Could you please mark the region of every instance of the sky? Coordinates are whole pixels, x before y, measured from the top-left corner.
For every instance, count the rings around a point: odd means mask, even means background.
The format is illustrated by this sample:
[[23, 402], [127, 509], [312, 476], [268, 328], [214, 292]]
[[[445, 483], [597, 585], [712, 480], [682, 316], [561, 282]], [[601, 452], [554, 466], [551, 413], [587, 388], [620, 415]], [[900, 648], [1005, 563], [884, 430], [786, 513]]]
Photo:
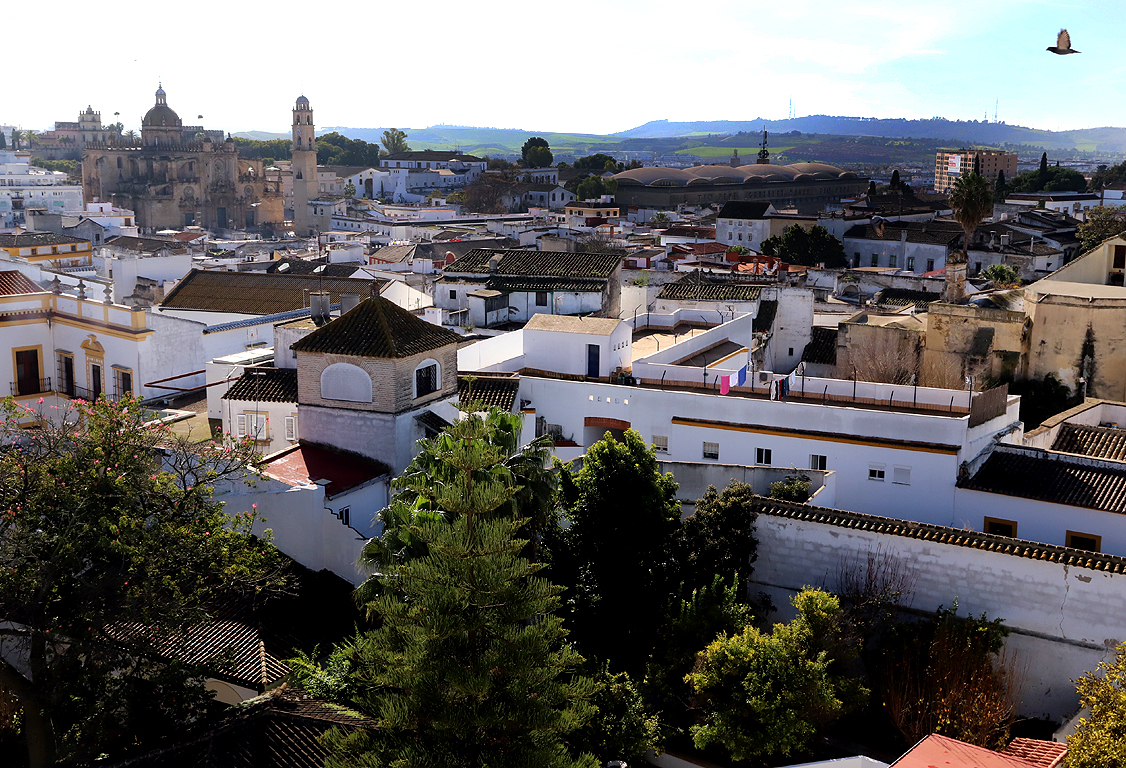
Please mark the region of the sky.
[[[715, 0], [699, 3], [659, 0], [578, 0], [548, 4], [501, 0], [337, 3], [226, 1], [204, 7], [159, 1], [106, 10], [104, 4], [58, 0], [48, 5], [21, 5], [27, 28], [36, 30], [36, 40], [8, 70], [8, 96], [0, 105], [0, 123], [38, 130], [52, 129], [54, 121], [73, 121], [89, 103], [106, 120], [137, 129], [160, 81], [183, 122], [232, 131], [288, 132], [293, 102], [302, 93], [310, 99], [318, 126], [421, 128], [440, 124], [578, 133], [612, 133], [656, 121], [783, 119], [811, 114], [896, 118], [993, 119], [995, 105], [1001, 122], [1053, 130], [1126, 125], [1126, 57], [1121, 55], [1123, 0], [963, 0], [925, 1]], [[1057, 56], [1046, 51], [1064, 26], [1080, 55]], [[59, 26], [57, 45], [48, 41], [55, 23]]]

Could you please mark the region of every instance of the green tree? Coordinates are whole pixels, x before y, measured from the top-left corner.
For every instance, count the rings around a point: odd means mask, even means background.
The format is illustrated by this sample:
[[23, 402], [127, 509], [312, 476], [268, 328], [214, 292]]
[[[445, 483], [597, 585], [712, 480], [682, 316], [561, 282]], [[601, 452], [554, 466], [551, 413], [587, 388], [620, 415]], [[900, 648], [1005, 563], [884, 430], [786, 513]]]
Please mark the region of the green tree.
[[993, 214], [993, 196], [987, 180], [978, 174], [971, 173], [957, 178], [950, 195], [949, 202], [954, 212], [954, 218], [963, 227], [964, 239], [962, 261], [965, 262], [965, 253], [971, 246], [975, 230], [982, 221]]
[[807, 502], [810, 496], [811, 481], [807, 475], [800, 473], [786, 477], [783, 481], [770, 483], [769, 494], [771, 498], [802, 503]]
[[1098, 664], [1096, 672], [1085, 672], [1083, 677], [1076, 681], [1081, 706], [1090, 710], [1089, 716], [1082, 718], [1076, 730], [1067, 740], [1067, 768], [1118, 768], [1126, 763], [1126, 663], [1126, 642], [1117, 646], [1115, 660]]
[[[257, 456], [250, 441], [193, 449], [177, 441], [167, 427], [149, 421], [150, 415], [136, 400], [76, 402], [65, 420], [56, 414], [37, 431], [21, 431], [18, 420], [34, 416], [9, 398], [4, 405], [3, 441], [13, 448], [0, 455], [0, 614], [7, 623], [0, 638], [23, 646], [21, 665], [11, 656], [0, 660], [0, 685], [19, 700], [30, 765], [50, 766], [57, 757], [88, 758], [143, 738], [159, 737], [197, 717], [210, 696], [199, 681], [209, 665], [168, 660], [159, 650], [169, 638], [207, 618], [206, 600], [219, 592], [255, 593], [276, 584], [278, 560], [275, 548], [249, 535], [257, 516], [254, 511], [228, 515], [212, 495], [212, 484], [226, 478], [241, 478]], [[152, 627], [153, 632], [124, 632], [128, 626]], [[162, 458], [160, 445], [173, 445], [172, 454]]]
[[993, 264], [981, 271], [980, 277], [992, 281], [996, 287], [1004, 287], [1019, 286], [1021, 281], [1019, 274], [1013, 267], [1003, 264]]
[[531, 137], [522, 146], [521, 153], [523, 165], [529, 168], [541, 168], [550, 167], [554, 160], [548, 142], [541, 137]]
[[1088, 211], [1086, 220], [1078, 226], [1077, 233], [1083, 252], [1091, 251], [1105, 240], [1116, 235], [1126, 232], [1126, 206], [1109, 207], [1105, 206], [1096, 206]]
[[382, 135], [382, 143], [387, 154], [392, 155], [410, 151], [410, 148], [406, 141], [407, 133], [396, 128], [391, 128], [384, 131]]
[[594, 174], [571, 180], [565, 184], [565, 188], [573, 182], [574, 189], [572, 190], [580, 200], [586, 200], [599, 198], [604, 195], [611, 195], [616, 193], [617, 187], [617, 181], [613, 179], [605, 179], [599, 175]]
[[1038, 173], [1042, 176], [1046, 175], [1048, 170], [1048, 162], [1046, 152], [1043, 152], [1040, 161], [1038, 171]]
[[613, 673], [604, 665], [597, 673], [591, 676], [598, 688], [589, 701], [597, 710], [589, 721], [570, 735], [568, 740], [573, 752], [593, 754], [602, 767], [615, 760], [632, 764], [641, 762], [644, 754], [651, 749], [659, 753], [662, 749], [661, 723], [658, 717], [649, 711], [644, 698], [636, 685], [625, 672]]
[[663, 211], [660, 211], [650, 217], [647, 223], [652, 227], [659, 228], [667, 227], [670, 223], [670, 219], [667, 213]]
[[601, 153], [597, 153], [592, 155], [576, 159], [572, 166], [577, 169], [588, 169], [597, 171], [601, 173], [607, 170], [618, 170], [618, 164], [611, 156]]
[[351, 198], [355, 196], [357, 191], [355, 185], [350, 181], [343, 187], [343, 193], [345, 197]]
[[864, 701], [868, 690], [843, 673], [842, 667], [857, 655], [857, 649], [847, 639], [843, 614], [838, 599], [827, 592], [807, 587], [791, 600], [799, 615], [787, 624], [776, 624], [769, 635], [750, 625], [737, 635], [720, 637], [703, 650], [696, 668], [688, 677], [705, 713], [704, 723], [692, 728], [693, 742], [702, 749], [716, 743], [726, 748], [735, 760], [791, 755], [808, 747], [821, 728]]
[[761, 243], [760, 250], [764, 255], [775, 256], [787, 263], [813, 267], [823, 262], [827, 268], [842, 268], [848, 265], [842, 243], [824, 227], [816, 225], [808, 230], [796, 224], [787, 228], [782, 235], [768, 238]]
[[895, 169], [892, 174], [889, 186], [891, 190], [895, 190], [899, 189], [901, 184], [899, 170]]
[[21, 147], [21, 142], [24, 136], [24, 132], [18, 129], [13, 129], [11, 132], [11, 137], [13, 150], [19, 151]]
[[566, 466], [560, 466], [560, 478], [567, 529], [548, 531], [552, 579], [568, 588], [564, 594], [574, 638], [585, 655], [610, 661], [613, 668], [640, 675], [652, 650], [657, 625], [668, 599], [672, 540], [680, 519], [680, 505], [676, 497], [677, 485], [671, 474], [661, 474], [654, 453], [635, 430], [626, 430], [620, 442], [608, 434], [588, 448], [581, 471], [574, 473]]
[[350, 733], [332, 730], [323, 739], [331, 751], [328, 766], [391, 765], [464, 766], [595, 766], [591, 756], [570, 756], [563, 738], [594, 714], [587, 700], [594, 692], [594, 682], [574, 673], [583, 659], [562, 641], [566, 634], [555, 612], [559, 590], [536, 573], [543, 567], [520, 556], [528, 541], [516, 536], [527, 522], [504, 512], [520, 490], [504, 463], [507, 450], [491, 442], [485, 417], [468, 413], [445, 432], [448, 448], [437, 457], [447, 468], [435, 475], [428, 493], [437, 515], [410, 526], [422, 554], [395, 563], [373, 578], [381, 584], [365, 607], [376, 627], [356, 640], [349, 661], [357, 690], [348, 703], [373, 719], [370, 725]]
[[1126, 184], [1126, 161], [1110, 167], [1104, 165], [1100, 165], [1091, 180], [1090, 189], [1094, 191], [1099, 191], [1106, 187], [1121, 185]]
[[2, 131], [0, 133], [0, 150], [5, 149], [6, 147], [6, 138]]
[[997, 178], [994, 187], [994, 203], [1003, 203], [1009, 192], [1003, 170], [999, 170]]

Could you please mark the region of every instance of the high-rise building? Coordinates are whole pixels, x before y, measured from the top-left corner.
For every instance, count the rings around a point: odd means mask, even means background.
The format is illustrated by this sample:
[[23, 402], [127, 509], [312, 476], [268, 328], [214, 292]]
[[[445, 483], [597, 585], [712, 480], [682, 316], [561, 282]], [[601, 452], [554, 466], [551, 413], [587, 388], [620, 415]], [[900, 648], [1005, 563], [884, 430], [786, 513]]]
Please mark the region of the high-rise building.
[[297, 100], [293, 112], [292, 143], [292, 166], [294, 221], [294, 231], [297, 236], [304, 237], [314, 234], [312, 220], [309, 209], [309, 199], [318, 192], [317, 155], [315, 140], [315, 126], [309, 100], [302, 94]]
[[977, 172], [991, 182], [995, 183], [999, 172], [1003, 171], [1007, 180], [1014, 178], [1017, 173], [1018, 154], [994, 150], [960, 149], [952, 152], [942, 151], [936, 152], [935, 181], [934, 189], [939, 192], [945, 192], [952, 188], [955, 182], [960, 176], [969, 174], [975, 170], [975, 159], [978, 167]]

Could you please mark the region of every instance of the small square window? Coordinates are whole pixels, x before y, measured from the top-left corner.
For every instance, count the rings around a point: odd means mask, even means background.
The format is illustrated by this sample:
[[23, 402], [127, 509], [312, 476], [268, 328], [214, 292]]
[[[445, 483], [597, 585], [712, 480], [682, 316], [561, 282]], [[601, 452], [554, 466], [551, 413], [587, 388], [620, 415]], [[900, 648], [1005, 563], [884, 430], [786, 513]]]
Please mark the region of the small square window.
[[452, 300], [456, 300], [457, 296], [456, 294], [456, 290], [452, 289], [449, 292], [449, 299]]
[[761, 465], [772, 465], [772, 450], [764, 448], [756, 448], [756, 464]]
[[816, 470], [825, 471], [827, 464], [827, 457], [823, 455], [810, 455], [810, 464], [809, 468], [812, 470]]
[[893, 466], [893, 476], [892, 480], [893, 484], [910, 485], [911, 468], [903, 466]]
[[873, 481], [884, 482], [885, 478], [885, 465], [870, 464], [868, 478]]
[[545, 291], [537, 291], [535, 300], [536, 306], [548, 306], [548, 293]]
[[871, 259], [871, 266], [873, 267], [877, 267], [878, 265], [878, 254], [872, 254]]
[[989, 517], [985, 517], [983, 527], [985, 533], [1009, 537], [1016, 537], [1017, 527], [1017, 523], [1014, 521]]
[[1072, 548], [1095, 552], [1101, 552], [1101, 537], [1093, 534], [1070, 531], [1066, 532], [1066, 546]]
[[664, 453], [668, 453], [668, 437], [664, 436], [652, 435], [652, 443], [653, 447], [656, 452]]
[[703, 459], [719, 460], [719, 443], [711, 442], [703, 442]]

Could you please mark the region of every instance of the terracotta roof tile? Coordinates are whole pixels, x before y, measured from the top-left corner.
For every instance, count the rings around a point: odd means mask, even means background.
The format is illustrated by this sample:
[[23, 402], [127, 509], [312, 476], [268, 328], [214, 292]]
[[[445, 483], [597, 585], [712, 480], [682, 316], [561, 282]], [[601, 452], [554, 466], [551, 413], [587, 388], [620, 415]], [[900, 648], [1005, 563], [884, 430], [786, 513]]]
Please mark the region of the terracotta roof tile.
[[1055, 451], [1077, 454], [1118, 461], [1126, 461], [1126, 430], [1113, 428], [1065, 423], [1060, 428], [1051, 449]]
[[1126, 468], [1111, 466], [1105, 463], [1027, 447], [1005, 446], [996, 448], [972, 477], [958, 483], [959, 487], [983, 492], [1112, 512], [1126, 513]]
[[494, 406], [506, 411], [512, 411], [519, 389], [520, 380], [518, 376], [499, 377], [478, 374], [471, 377], [459, 376], [458, 385], [459, 400], [470, 399], [481, 402], [486, 406]]
[[1019, 757], [1007, 755], [937, 734], [930, 734], [892, 764], [897, 768], [935, 768], [939, 766], [946, 768], [1041, 768], [1038, 764], [1030, 762]]
[[1024, 738], [1014, 738], [1009, 745], [998, 751], [1003, 754], [1021, 758], [1044, 768], [1056, 768], [1062, 763], [1068, 752], [1067, 744], [1052, 741]]
[[269, 274], [257, 272], [236, 272], [191, 270], [160, 303], [160, 308], [196, 310], [257, 315], [266, 315], [292, 311], [309, 306], [308, 293], [322, 290], [330, 293], [330, 303], [339, 303], [341, 294], [370, 295], [373, 285], [378, 285], [380, 281], [308, 275]]
[[832, 327], [813, 326], [811, 330], [811, 339], [804, 349], [802, 354], [801, 361], [806, 363], [836, 365], [837, 350], [838, 328]]
[[658, 295], [658, 299], [669, 300], [712, 301], [758, 301], [761, 296], [762, 285], [735, 281], [714, 277], [703, 271], [695, 270], [673, 282], [665, 284]]
[[46, 293], [46, 291], [17, 270], [7, 270], [5, 271], [0, 271], [0, 295], [7, 296], [22, 295], [38, 293]]
[[267, 457], [262, 463], [264, 474], [292, 485], [306, 485], [320, 481], [327, 481], [325, 488], [326, 497], [334, 497], [378, 477], [391, 474], [390, 468], [381, 462], [355, 453], [319, 444], [302, 441], [297, 445]]
[[44, 245], [55, 245], [85, 243], [90, 243], [87, 238], [77, 238], [49, 232], [23, 232], [18, 234], [0, 234], [0, 247], [8, 248], [17, 247], [32, 247]]
[[403, 358], [458, 343], [460, 337], [453, 332], [428, 322], [382, 297], [376, 296], [362, 301], [348, 312], [300, 339], [291, 348], [298, 352], [328, 353], [380, 358]]
[[717, 219], [752, 219], [756, 220], [765, 218], [765, 215], [770, 206], [770, 203], [764, 202], [742, 201], [727, 201], [717, 215]]
[[250, 402], [296, 403], [298, 395], [297, 370], [293, 369], [262, 366], [245, 369], [239, 379], [223, 394], [221, 399]]
[[[623, 258], [618, 255], [520, 250], [499, 250], [479, 248], [470, 251], [444, 269], [446, 274], [487, 275], [501, 276], [603, 279], [609, 279]], [[490, 271], [489, 264], [493, 256], [500, 257], [495, 269]]]

